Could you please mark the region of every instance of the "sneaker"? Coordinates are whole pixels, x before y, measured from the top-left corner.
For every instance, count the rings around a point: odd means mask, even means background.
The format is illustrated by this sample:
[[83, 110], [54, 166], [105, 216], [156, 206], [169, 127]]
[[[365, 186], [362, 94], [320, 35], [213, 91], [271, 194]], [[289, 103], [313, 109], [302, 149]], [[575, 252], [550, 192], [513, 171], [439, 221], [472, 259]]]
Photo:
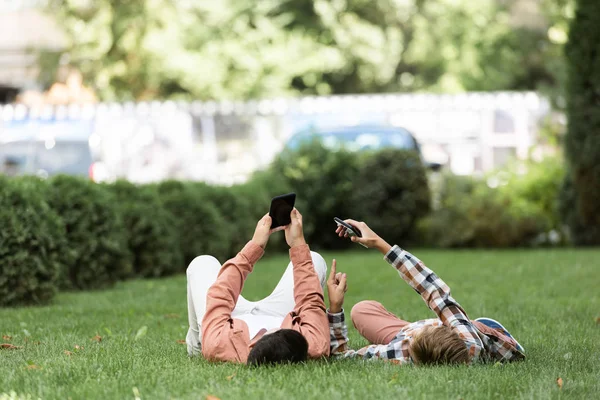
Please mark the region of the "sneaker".
[[496, 329], [500, 329], [507, 336], [511, 338], [515, 341], [517, 349], [522, 352], [526, 351], [524, 349], [518, 342], [506, 329], [502, 324], [495, 320], [490, 318], [484, 318], [486, 317], [482, 318], [479, 318], [475, 320], [491, 328]]

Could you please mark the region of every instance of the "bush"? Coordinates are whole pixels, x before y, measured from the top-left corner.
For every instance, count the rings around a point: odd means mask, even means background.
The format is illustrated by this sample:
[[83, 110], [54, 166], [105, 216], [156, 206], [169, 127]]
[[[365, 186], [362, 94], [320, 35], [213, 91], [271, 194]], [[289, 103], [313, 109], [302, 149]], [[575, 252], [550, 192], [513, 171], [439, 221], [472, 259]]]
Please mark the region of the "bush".
[[485, 182], [468, 177], [448, 176], [445, 181], [445, 185], [440, 195], [442, 205], [423, 221], [421, 228], [426, 231], [428, 244], [443, 247], [511, 247], [528, 246], [534, 243], [540, 234], [548, 231], [551, 221], [540, 206], [523, 198], [516, 196], [511, 196], [501, 190], [489, 188]]
[[430, 207], [430, 193], [425, 168], [418, 154], [412, 151], [393, 149], [386, 149], [368, 155], [360, 167], [360, 171], [352, 183], [354, 207], [351, 214], [356, 219], [361, 219], [367, 222], [372, 229], [387, 240], [397, 243], [405, 244], [415, 237], [415, 228], [418, 220], [428, 214]]
[[314, 248], [339, 249], [350, 245], [349, 241], [340, 240], [334, 233], [335, 228], [334, 217], [347, 218], [355, 215], [352, 208], [352, 195], [356, 186], [354, 180], [359, 172], [359, 163], [356, 154], [342, 149], [335, 151], [330, 150], [317, 141], [302, 144], [296, 151], [286, 150], [277, 157], [269, 168], [268, 173], [280, 193], [272, 193], [276, 195], [294, 191], [297, 195], [296, 206], [303, 215], [304, 231], [307, 242]]
[[600, 114], [598, 110], [598, 95], [600, 91], [600, 65], [597, 60], [600, 49], [600, 25], [597, 21], [600, 17], [600, 3], [596, 0], [578, 0], [577, 9], [570, 28], [569, 41], [565, 48], [567, 59], [568, 76], [566, 97], [567, 103], [568, 127], [565, 143], [565, 154], [570, 168], [563, 187], [562, 203], [563, 219], [569, 225], [574, 243], [581, 245], [600, 245], [600, 162], [600, 142], [599, 138], [600, 126]]
[[65, 250], [65, 229], [59, 217], [44, 200], [44, 183], [40, 180], [16, 178], [9, 179], [0, 176], [0, 306], [8, 306], [46, 303], [54, 296], [57, 290], [60, 271], [59, 254]]
[[185, 269], [185, 265], [178, 241], [178, 234], [174, 217], [163, 208], [155, 188], [148, 186], [138, 186], [126, 181], [118, 181], [115, 183], [107, 186], [115, 195], [127, 232], [129, 250], [133, 256], [133, 269], [136, 275], [142, 277], [156, 277], [168, 275]]
[[127, 233], [119, 212], [115, 197], [105, 187], [97, 185], [86, 179], [63, 175], [52, 178], [48, 189], [48, 202], [63, 220], [67, 231], [68, 249], [63, 255], [62, 262], [65, 267], [61, 281], [61, 287], [69, 289], [81, 289], [104, 288], [132, 274], [132, 257], [127, 247]]
[[237, 254], [252, 237], [258, 221], [261, 218], [268, 212], [270, 204], [270, 197], [261, 192], [262, 186], [248, 182], [247, 184], [237, 185], [231, 187], [211, 186], [203, 184], [195, 184], [197, 190], [203, 198], [203, 201], [214, 205], [223, 219], [223, 224], [218, 228], [223, 231], [227, 239], [228, 246], [226, 252], [226, 257], [230, 258]]
[[206, 254], [215, 256], [222, 262], [231, 256], [228, 251], [231, 247], [230, 243], [229, 230], [224, 219], [215, 205], [215, 200], [209, 199], [206, 185], [197, 183], [184, 183], [176, 181], [165, 181], [155, 186], [161, 203], [174, 219], [180, 251], [184, 258], [183, 271], [196, 256]]
[[544, 215], [544, 217], [550, 224], [549, 228], [556, 233], [563, 233], [563, 230], [559, 212], [559, 197], [565, 174], [565, 170], [564, 161], [558, 157], [548, 157], [538, 162], [530, 161], [514, 165], [506, 171], [496, 174], [498, 176], [497, 181], [503, 184], [499, 188], [503, 195], [512, 198], [518, 198], [535, 205]]

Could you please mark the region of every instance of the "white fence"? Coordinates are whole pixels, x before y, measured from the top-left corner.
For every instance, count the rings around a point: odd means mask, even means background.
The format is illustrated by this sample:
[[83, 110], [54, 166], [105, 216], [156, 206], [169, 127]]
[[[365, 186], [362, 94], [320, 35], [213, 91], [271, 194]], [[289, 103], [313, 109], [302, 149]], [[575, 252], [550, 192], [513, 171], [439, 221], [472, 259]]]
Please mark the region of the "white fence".
[[453, 95], [407, 94], [307, 97], [292, 99], [273, 99], [245, 102], [165, 102], [53, 106], [30, 108], [20, 105], [0, 106], [0, 142], [29, 137], [44, 137], [70, 134], [86, 138], [97, 147], [98, 157], [107, 165], [111, 177], [122, 177], [142, 182], [174, 177], [224, 183], [243, 181], [254, 171], [267, 165], [295, 133], [311, 128], [322, 130], [346, 126], [369, 125], [399, 126], [410, 130], [420, 143], [426, 159], [445, 163], [454, 173], [469, 174], [486, 171], [502, 165], [511, 157], [525, 158], [536, 141], [539, 120], [550, 111], [548, 101], [533, 92], [498, 92], [494, 93], [472, 93]]

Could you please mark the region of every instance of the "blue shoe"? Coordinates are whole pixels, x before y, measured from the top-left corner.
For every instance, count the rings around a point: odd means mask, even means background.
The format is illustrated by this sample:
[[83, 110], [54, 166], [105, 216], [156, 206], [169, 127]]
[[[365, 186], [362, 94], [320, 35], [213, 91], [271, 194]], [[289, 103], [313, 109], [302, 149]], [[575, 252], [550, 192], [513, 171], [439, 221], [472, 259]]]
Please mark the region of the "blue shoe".
[[475, 320], [491, 328], [496, 329], [501, 329], [503, 333], [507, 336], [511, 338], [516, 342], [516, 346], [518, 350], [524, 353], [525, 351], [524, 349], [518, 342], [506, 329], [502, 324], [495, 320], [490, 318], [484, 318], [486, 317], [482, 318], [479, 318]]

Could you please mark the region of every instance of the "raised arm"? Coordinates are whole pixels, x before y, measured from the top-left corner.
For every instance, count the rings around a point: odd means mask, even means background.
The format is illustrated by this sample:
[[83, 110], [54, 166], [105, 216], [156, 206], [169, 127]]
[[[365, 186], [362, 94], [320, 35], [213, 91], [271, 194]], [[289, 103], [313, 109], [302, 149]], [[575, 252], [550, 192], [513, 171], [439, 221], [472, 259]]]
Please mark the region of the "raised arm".
[[[236, 359], [230, 359], [231, 351], [227, 348], [220, 348], [219, 343], [222, 335], [228, 335], [237, 329], [231, 316], [248, 275], [252, 272], [254, 264], [262, 257], [269, 235], [275, 231], [270, 229], [272, 219], [266, 214], [258, 223], [253, 239], [233, 258], [229, 260], [222, 266], [216, 281], [207, 292], [206, 310], [202, 323], [202, 350], [204, 357], [211, 360], [228, 361], [241, 361]], [[226, 341], [222, 341], [226, 347]]]
[[308, 343], [308, 353], [310, 358], [318, 358], [329, 355], [328, 326], [323, 291], [317, 274], [314, 268], [309, 247], [305, 242], [302, 231], [302, 215], [294, 208], [291, 217], [292, 223], [285, 229], [286, 240], [290, 246], [290, 258], [293, 265], [295, 307], [288, 320], [284, 321], [284, 325], [291, 324], [291, 328], [296, 330], [304, 336]]
[[437, 316], [443, 324], [453, 329], [464, 341], [469, 351], [469, 355], [472, 360], [476, 359], [483, 348], [483, 344], [477, 333], [476, 329], [458, 302], [451, 296], [449, 287], [433, 271], [428, 268], [415, 256], [395, 245], [391, 248], [385, 256], [385, 260], [397, 269], [400, 275], [422, 298], [427, 305]]
[[[369, 228], [365, 223], [347, 219], [346, 222], [358, 228], [362, 234], [361, 238], [355, 236], [351, 237], [352, 241], [361, 243], [370, 248], [375, 248], [384, 254], [384, 259], [392, 265], [399, 273], [403, 280], [409, 284], [423, 299], [429, 308], [436, 314], [443, 324], [454, 330], [463, 340], [467, 346], [471, 360], [477, 359], [483, 347], [482, 342], [477, 333], [476, 329], [469, 319], [466, 313], [450, 294], [450, 288], [431, 270], [424, 265], [418, 258], [396, 245], [392, 247]], [[339, 236], [347, 236], [343, 229], [338, 228], [336, 231]]]
[[231, 324], [231, 314], [234, 309], [247, 277], [252, 271], [254, 264], [262, 257], [264, 250], [257, 244], [250, 240], [245, 246], [235, 257], [229, 260], [222, 266], [216, 281], [210, 288], [207, 294], [206, 311], [202, 323], [202, 335], [204, 343], [210, 341], [215, 337], [222, 333], [222, 328], [228, 328]]

